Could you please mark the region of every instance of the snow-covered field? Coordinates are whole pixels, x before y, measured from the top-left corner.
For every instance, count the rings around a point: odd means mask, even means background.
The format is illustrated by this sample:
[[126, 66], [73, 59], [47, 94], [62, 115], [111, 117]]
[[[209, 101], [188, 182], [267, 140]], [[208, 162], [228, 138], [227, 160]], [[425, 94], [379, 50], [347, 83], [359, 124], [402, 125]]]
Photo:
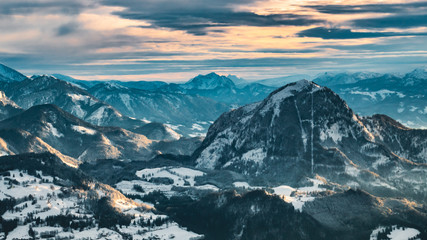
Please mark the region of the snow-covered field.
[[[11, 231], [4, 237], [4, 233], [0, 233], [0, 238], [11, 239], [32, 239], [30, 232], [37, 238], [88, 239], [124, 239], [124, 236], [131, 236], [135, 239], [146, 239], [151, 236], [154, 239], [197, 239], [203, 236], [188, 231], [170, 220], [164, 215], [159, 215], [152, 212], [143, 207], [143, 203], [139, 204], [135, 201], [133, 205], [121, 199], [114, 199], [115, 206], [120, 208], [123, 214], [133, 217], [129, 226], [115, 226], [114, 230], [105, 228], [99, 227], [93, 213], [87, 207], [87, 196], [80, 190], [74, 191], [70, 188], [57, 185], [55, 182], [63, 180], [43, 175], [42, 171], [37, 171], [37, 176], [33, 176], [24, 171], [17, 170], [14, 170], [4, 173], [0, 177], [0, 200], [16, 199], [13, 209], [7, 210], [1, 217], [7, 221], [12, 221], [17, 220], [18, 226]], [[59, 225], [52, 226], [47, 224], [47, 218], [61, 215], [64, 216], [72, 216], [73, 219], [82, 219], [90, 223], [83, 227], [77, 228], [64, 228]], [[173, 175], [188, 179], [190, 183], [194, 184], [194, 177], [199, 176], [204, 173], [195, 170], [180, 168], [175, 168], [169, 171], [176, 173]], [[160, 223], [152, 224], [157, 219], [164, 219]], [[176, 179], [181, 181], [177, 184], [184, 184], [184, 180]], [[99, 191], [100, 196], [103, 196], [103, 192]]]
[[[205, 173], [201, 171], [182, 167], [163, 167], [159, 168], [148, 168], [135, 172], [139, 179], [130, 181], [122, 181], [116, 184], [116, 188], [126, 194], [137, 195], [144, 196], [155, 191], [161, 191], [165, 196], [169, 197], [180, 194], [177, 188], [180, 188], [190, 190], [218, 191], [219, 189], [215, 186], [210, 184], [202, 185], [197, 185], [195, 178], [201, 176], [205, 175]], [[134, 188], [138, 186], [144, 191], [142, 192]]]
[[318, 186], [323, 184], [323, 182], [317, 179], [309, 179], [313, 184], [314, 185], [309, 187], [293, 188], [287, 185], [283, 185], [273, 188], [275, 194], [280, 196], [287, 202], [292, 204], [296, 210], [302, 211], [302, 208], [306, 202], [311, 201], [312, 201], [316, 198], [312, 195], [316, 193], [324, 191], [327, 190]]
[[[416, 236], [420, 234], [420, 231], [416, 229], [412, 228], [407, 228], [394, 225], [395, 226], [391, 226], [391, 230], [387, 235], [387, 237], [391, 240], [400, 240], [417, 239]], [[380, 226], [371, 233], [370, 240], [376, 240], [379, 233], [383, 233], [387, 231], [387, 228], [385, 227]]]

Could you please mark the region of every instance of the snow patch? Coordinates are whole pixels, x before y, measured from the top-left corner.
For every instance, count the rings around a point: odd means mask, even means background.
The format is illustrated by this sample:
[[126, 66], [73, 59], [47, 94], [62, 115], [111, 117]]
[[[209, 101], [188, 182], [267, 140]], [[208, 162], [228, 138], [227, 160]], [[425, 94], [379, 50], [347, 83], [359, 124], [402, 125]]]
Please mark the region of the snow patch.
[[201, 125], [197, 124], [192, 124], [191, 130], [203, 131], [204, 129]]
[[94, 135], [98, 132], [96, 130], [88, 128], [81, 126], [72, 125], [72, 128], [73, 130], [82, 134], [90, 135]]
[[[382, 90], [370, 92], [356, 91], [351, 91], [350, 94], [358, 95], [362, 95], [370, 97], [371, 99], [375, 101], [378, 100], [383, 100], [387, 97], [394, 95], [398, 96], [400, 98], [404, 98], [405, 96], [405, 95], [399, 92], [387, 90], [388, 89], [382, 89]], [[377, 98], [378, 97], [380, 98]]]
[[252, 162], [258, 164], [262, 164], [264, 159], [267, 157], [267, 153], [261, 148], [256, 148], [258, 149], [254, 149], [247, 152], [242, 155], [241, 160], [247, 163], [248, 162]]
[[[420, 231], [416, 229], [412, 228], [406, 228], [394, 225], [394, 226], [390, 227], [392, 228], [391, 232], [386, 236], [391, 240], [406, 240], [411, 239], [415, 237], [420, 234]], [[376, 240], [379, 233], [383, 233], [387, 230], [386, 227], [381, 226], [375, 229], [374, 229], [370, 236], [370, 240]]]
[[336, 143], [337, 143], [342, 140], [343, 136], [348, 137], [348, 133], [342, 133], [340, 129], [340, 125], [338, 123], [334, 123], [328, 128], [326, 128], [322, 131], [320, 131], [320, 137], [321, 141], [326, 141], [327, 139], [331, 139]]
[[64, 137], [64, 135], [57, 130], [59, 129], [57, 129], [50, 123], [46, 123], [47, 128], [47, 132], [48, 131], [54, 136], [58, 138]]

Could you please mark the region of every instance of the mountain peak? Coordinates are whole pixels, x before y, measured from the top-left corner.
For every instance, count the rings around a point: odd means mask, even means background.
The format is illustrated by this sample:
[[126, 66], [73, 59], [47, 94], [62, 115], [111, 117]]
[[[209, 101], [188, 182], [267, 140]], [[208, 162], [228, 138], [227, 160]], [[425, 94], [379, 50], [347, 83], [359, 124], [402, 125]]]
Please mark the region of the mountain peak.
[[0, 63], [0, 80], [3, 81], [11, 82], [12, 81], [22, 81], [26, 79], [27, 79], [27, 77], [15, 70]]
[[106, 89], [112, 90], [117, 89], [127, 89], [127, 87], [125, 87], [115, 82], [104, 82], [106, 83], [102, 83]]
[[310, 81], [303, 79], [296, 82], [290, 83], [272, 92], [268, 98], [270, 102], [279, 102], [289, 97], [294, 95], [305, 91], [309, 92], [313, 92], [322, 89], [322, 87], [311, 81]]
[[[210, 73], [205, 75], [205, 76], [210, 77], [220, 77], [220, 75], [216, 74], [218, 73], [212, 72]], [[199, 76], [204, 76], [201, 74], [199, 74]]]
[[185, 87], [183, 88], [192, 89], [201, 89], [205, 90], [219, 88], [232, 88], [236, 87], [232, 80], [224, 76], [221, 76], [215, 73], [216, 72], [212, 72], [206, 75], [199, 75], [189, 81], [183, 85]]
[[410, 72], [406, 74], [406, 78], [410, 78], [423, 79], [427, 79], [427, 66], [425, 66], [417, 68]]

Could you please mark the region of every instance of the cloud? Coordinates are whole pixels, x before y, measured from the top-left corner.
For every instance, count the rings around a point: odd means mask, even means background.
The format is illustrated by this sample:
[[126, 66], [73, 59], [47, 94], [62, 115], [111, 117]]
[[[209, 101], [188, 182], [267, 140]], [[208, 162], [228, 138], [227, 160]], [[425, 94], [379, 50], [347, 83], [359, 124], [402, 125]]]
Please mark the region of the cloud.
[[76, 15], [85, 9], [91, 6], [92, 4], [83, 3], [79, 1], [57, 1], [53, 0], [41, 1], [17, 0], [0, 0], [0, 15], [26, 15], [36, 13], [38, 14], [47, 12], [54, 13], [70, 15]]
[[364, 28], [399, 28], [404, 29], [418, 27], [427, 27], [427, 14], [423, 14], [421, 15], [396, 15], [377, 18], [358, 19], [352, 21], [353, 25], [357, 27]]
[[125, 10], [114, 12], [122, 18], [136, 20], [145, 20], [150, 22], [153, 27], [161, 27], [185, 31], [194, 35], [205, 35], [209, 32], [218, 30], [213, 28], [235, 26], [257, 26], [261, 27], [270, 26], [284, 26], [288, 25], [295, 26], [304, 26], [324, 22], [324, 20], [314, 19], [309, 16], [286, 13], [264, 15], [260, 15], [253, 12], [235, 11], [236, 4], [248, 4], [254, 2], [250, 0], [243, 0], [233, 1], [232, 5], [229, 1], [221, 0], [215, 1], [215, 4], [207, 0], [197, 0], [167, 1], [163, 0], [129, 1], [104, 0], [103, 4], [108, 5], [125, 7]]
[[313, 9], [319, 12], [329, 14], [353, 14], [374, 13], [389, 14], [386, 16], [358, 19], [350, 21], [354, 27], [363, 28], [381, 29], [384, 28], [399, 28], [404, 29], [416, 27], [427, 27], [427, 15], [425, 14], [427, 11], [427, 1], [419, 1], [417, 2], [386, 4], [371, 4], [349, 5], [304, 5], [304, 7]]
[[78, 30], [79, 26], [78, 24], [74, 22], [69, 22], [71, 23], [64, 24], [60, 26], [57, 30], [56, 36], [65, 36], [75, 32]]
[[421, 2], [417, 2], [394, 4], [376, 4], [354, 5], [306, 5], [303, 7], [314, 9], [319, 12], [323, 13], [332, 14], [348, 14], [369, 13], [399, 13], [412, 11], [417, 10], [419, 12], [423, 10], [419, 8], [423, 8], [427, 7], [427, 1], [423, 1]]
[[308, 29], [302, 31], [297, 34], [300, 37], [312, 37], [326, 39], [348, 39], [371, 38], [386, 37], [401, 36], [408, 36], [427, 35], [427, 33], [406, 33], [384, 32], [355, 32], [350, 29], [330, 28], [321, 27], [312, 28]]

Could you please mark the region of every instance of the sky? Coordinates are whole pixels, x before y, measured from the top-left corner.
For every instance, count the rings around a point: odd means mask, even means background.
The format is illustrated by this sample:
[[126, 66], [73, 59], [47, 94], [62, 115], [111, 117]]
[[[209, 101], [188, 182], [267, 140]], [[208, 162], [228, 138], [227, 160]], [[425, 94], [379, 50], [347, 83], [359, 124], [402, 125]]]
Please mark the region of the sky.
[[60, 73], [80, 79], [101, 80], [157, 80], [174, 82], [187, 80], [196, 75], [212, 72], [237, 75], [249, 80], [254, 80], [299, 74], [314, 74], [331, 71], [407, 72], [414, 68], [427, 65], [427, 1], [372, 1], [262, 0], [76, 0], [71, 1], [55, 0], [0, 0], [0, 62], [27, 75]]

